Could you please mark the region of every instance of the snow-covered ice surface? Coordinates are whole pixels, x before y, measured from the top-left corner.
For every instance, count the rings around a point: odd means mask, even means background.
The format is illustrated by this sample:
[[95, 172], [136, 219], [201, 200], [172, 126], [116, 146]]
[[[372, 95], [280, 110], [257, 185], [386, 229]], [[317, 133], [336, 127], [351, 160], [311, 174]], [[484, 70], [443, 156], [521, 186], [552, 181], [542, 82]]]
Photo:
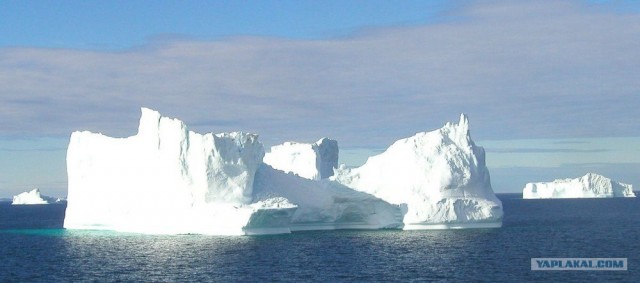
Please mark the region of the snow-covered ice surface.
[[256, 135], [244, 133], [200, 134], [189, 131], [184, 123], [176, 119], [161, 117], [158, 112], [143, 107], [138, 134], [127, 138], [113, 138], [90, 132], [72, 132], [67, 153], [68, 191], [68, 203], [63, 227], [70, 229], [99, 229], [158, 234], [183, 234], [187, 233], [229, 235], [287, 233], [293, 230], [355, 228], [396, 228], [402, 225], [402, 206], [391, 204], [367, 194], [354, 191], [334, 182], [310, 180], [274, 169], [262, 162], [264, 150]]
[[30, 191], [21, 193], [13, 197], [12, 204], [15, 205], [23, 205], [40, 204], [44, 204], [57, 203], [61, 202], [61, 199], [47, 196], [41, 195], [40, 191], [37, 188]]
[[290, 172], [307, 179], [316, 180], [324, 179], [333, 176], [334, 168], [338, 167], [338, 161], [339, 151], [337, 141], [326, 138], [323, 138], [312, 144], [289, 142], [271, 147], [270, 151], [265, 154], [264, 163], [271, 165], [274, 168], [288, 173]]
[[588, 173], [584, 176], [573, 179], [558, 179], [551, 182], [527, 183], [523, 190], [523, 199], [553, 198], [597, 198], [620, 197], [636, 197], [632, 189], [632, 185], [615, 181], [601, 175], [592, 173]]
[[435, 131], [419, 133], [409, 138], [398, 140], [383, 153], [370, 157], [362, 167], [350, 169], [343, 167], [336, 170], [336, 174], [332, 179], [348, 187], [371, 194], [393, 204], [406, 204], [408, 210], [403, 219], [405, 229], [432, 229], [457, 228], [501, 227], [503, 214], [501, 201], [495, 196], [491, 186], [489, 172], [485, 164], [485, 153], [483, 148], [475, 145], [470, 136], [468, 119], [463, 113], [458, 124], [448, 123], [440, 129]]

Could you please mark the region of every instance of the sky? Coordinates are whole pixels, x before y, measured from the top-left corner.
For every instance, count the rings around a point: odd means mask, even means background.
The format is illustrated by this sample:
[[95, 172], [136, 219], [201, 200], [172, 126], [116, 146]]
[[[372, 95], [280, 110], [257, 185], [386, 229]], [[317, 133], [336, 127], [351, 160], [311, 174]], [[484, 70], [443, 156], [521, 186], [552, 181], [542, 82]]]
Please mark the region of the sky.
[[288, 141], [312, 142], [324, 136], [340, 141], [341, 162], [356, 166], [397, 140], [418, 132], [434, 130], [466, 113], [470, 120], [472, 138], [487, 149], [487, 160], [495, 192], [518, 192], [528, 182], [577, 177], [593, 171], [640, 187], [640, 128], [637, 124], [640, 119], [640, 5], [635, 1], [468, 1], [81, 1], [0, 1], [0, 197], [8, 197], [37, 186], [47, 195], [66, 196], [66, 149], [70, 133], [77, 130], [88, 130], [118, 137], [135, 135], [141, 107], [156, 109], [166, 116], [180, 118], [196, 132], [244, 131], [258, 133], [266, 147]]

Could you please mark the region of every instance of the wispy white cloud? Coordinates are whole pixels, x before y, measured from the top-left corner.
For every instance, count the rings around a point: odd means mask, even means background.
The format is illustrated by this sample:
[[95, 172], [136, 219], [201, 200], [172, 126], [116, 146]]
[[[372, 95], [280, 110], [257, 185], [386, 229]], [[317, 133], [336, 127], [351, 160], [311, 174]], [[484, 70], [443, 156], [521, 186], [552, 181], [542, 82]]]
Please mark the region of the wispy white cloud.
[[470, 115], [474, 137], [484, 139], [621, 136], [638, 136], [640, 94], [640, 14], [618, 13], [571, 1], [478, 1], [462, 6], [443, 21], [429, 25], [368, 30], [346, 37], [324, 40], [291, 40], [279, 38], [240, 37], [211, 41], [169, 40], [120, 52], [106, 52], [60, 49], [0, 48], [0, 128], [1, 136], [67, 135], [74, 130], [90, 130], [118, 136], [135, 134], [140, 106], [155, 108], [164, 114], [183, 119], [196, 130], [206, 132], [241, 130], [260, 133], [264, 142], [273, 143], [289, 140], [313, 141], [327, 135], [339, 140], [343, 146], [385, 146], [395, 139], [420, 131], [435, 129], [465, 111]]

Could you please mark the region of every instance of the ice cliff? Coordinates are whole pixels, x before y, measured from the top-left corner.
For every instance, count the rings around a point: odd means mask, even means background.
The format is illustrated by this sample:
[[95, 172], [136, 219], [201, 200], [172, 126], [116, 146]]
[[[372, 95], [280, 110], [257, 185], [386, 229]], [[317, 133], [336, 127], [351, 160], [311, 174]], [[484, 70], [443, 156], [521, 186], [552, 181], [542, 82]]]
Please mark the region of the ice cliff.
[[470, 140], [467, 117], [463, 116], [458, 124], [447, 124], [441, 129], [398, 141], [381, 154], [370, 158], [362, 167], [354, 169], [337, 168], [338, 142], [324, 138], [313, 144], [289, 143], [275, 147], [266, 155], [257, 135], [239, 132], [216, 134], [200, 134], [190, 131], [182, 121], [161, 116], [158, 112], [143, 107], [137, 135], [125, 138], [114, 138], [95, 133], [80, 131], [72, 133], [67, 153], [68, 195], [64, 227], [70, 229], [101, 229], [145, 233], [239, 235], [285, 233], [302, 230], [345, 229], [417, 229], [483, 227], [500, 227], [503, 207], [492, 191], [483, 149]]
[[530, 183], [526, 184], [523, 190], [523, 199], [553, 198], [596, 198], [619, 197], [636, 197], [632, 189], [632, 185], [618, 182], [597, 174], [589, 173], [584, 176], [573, 179], [558, 179], [552, 182], [548, 182]]
[[12, 205], [17, 205], [43, 204], [57, 203], [61, 202], [61, 199], [52, 197], [45, 196], [40, 193], [39, 189], [33, 189], [33, 190], [19, 194], [13, 197]]
[[348, 187], [371, 194], [393, 204], [406, 204], [408, 209], [403, 219], [405, 229], [424, 229], [486, 227], [501, 227], [503, 213], [501, 201], [495, 196], [491, 186], [489, 172], [485, 164], [485, 153], [483, 148], [475, 145], [470, 136], [468, 118], [463, 114], [457, 124], [448, 123], [438, 130], [419, 133], [411, 137], [396, 141], [384, 152], [376, 156], [370, 157], [364, 165], [355, 169], [339, 168], [332, 179]]

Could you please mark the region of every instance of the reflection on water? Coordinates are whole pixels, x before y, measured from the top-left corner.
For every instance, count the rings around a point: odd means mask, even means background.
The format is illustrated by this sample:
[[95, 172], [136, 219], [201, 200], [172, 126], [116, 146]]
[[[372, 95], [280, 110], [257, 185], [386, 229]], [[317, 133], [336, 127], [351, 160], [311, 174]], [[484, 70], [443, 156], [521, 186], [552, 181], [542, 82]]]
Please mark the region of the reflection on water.
[[[21, 280], [57, 279], [62, 281], [79, 279], [153, 281], [207, 281], [213, 278], [232, 281], [319, 278], [369, 281], [374, 280], [406, 278], [439, 279], [452, 278], [450, 273], [455, 271], [462, 261], [480, 259], [482, 251], [466, 247], [471, 243], [491, 236], [492, 230], [471, 232], [461, 231], [350, 231], [305, 232], [288, 235], [245, 237], [219, 237], [192, 235], [156, 236], [117, 233], [104, 231], [70, 231], [59, 230], [20, 230], [6, 231], [3, 237], [30, 243], [29, 247], [24, 254], [13, 254], [11, 260], [4, 263], [4, 267], [18, 271], [20, 263], [31, 262], [32, 266], [55, 266], [47, 272], [32, 273], [29, 269], [12, 275]], [[467, 252], [450, 252], [454, 250]]]
[[[516, 198], [504, 198], [505, 219], [503, 229], [404, 231], [336, 231], [302, 232], [286, 235], [230, 237], [191, 235], [145, 235], [104, 231], [72, 231], [60, 229], [64, 208], [30, 208], [17, 210], [0, 206], [0, 239], [1, 243], [0, 281], [180, 281], [270, 281], [279, 280], [302, 281], [389, 281], [426, 280], [464, 281], [471, 280], [504, 281], [541, 281], [632, 280], [638, 271], [640, 244], [634, 240], [640, 230], [640, 207], [637, 199], [580, 200], [524, 200]], [[529, 259], [533, 257], [628, 257], [629, 272], [531, 272]], [[39, 213], [43, 217], [36, 219], [28, 218]], [[29, 217], [20, 219], [25, 212]]]

